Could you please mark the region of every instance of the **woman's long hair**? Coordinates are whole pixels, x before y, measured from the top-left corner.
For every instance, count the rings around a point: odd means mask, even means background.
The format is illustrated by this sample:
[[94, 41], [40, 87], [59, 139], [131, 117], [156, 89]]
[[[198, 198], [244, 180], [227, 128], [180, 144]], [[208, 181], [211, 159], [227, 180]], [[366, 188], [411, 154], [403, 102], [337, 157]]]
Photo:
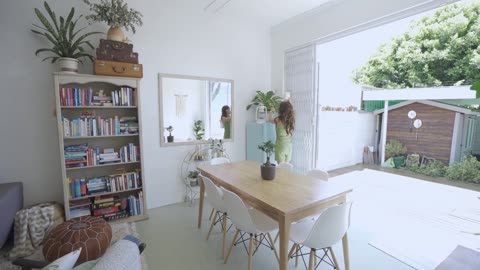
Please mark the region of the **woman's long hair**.
[[278, 118], [282, 123], [288, 135], [292, 135], [293, 131], [294, 131], [295, 121], [295, 113], [292, 104], [288, 100], [280, 103], [279, 109], [279, 113]]
[[227, 109], [228, 110], [231, 108], [227, 105], [224, 105], [222, 108], [222, 116], [220, 117], [228, 117]]

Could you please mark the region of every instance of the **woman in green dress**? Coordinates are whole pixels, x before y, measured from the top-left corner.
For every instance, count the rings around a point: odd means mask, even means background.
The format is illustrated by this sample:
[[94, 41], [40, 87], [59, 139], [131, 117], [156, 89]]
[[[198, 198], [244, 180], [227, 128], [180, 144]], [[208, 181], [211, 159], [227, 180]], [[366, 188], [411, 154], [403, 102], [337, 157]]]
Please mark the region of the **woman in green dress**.
[[281, 102], [279, 109], [278, 116], [274, 119], [272, 115], [274, 109], [271, 110], [269, 117], [271, 122], [275, 124], [276, 128], [275, 160], [279, 163], [284, 162], [290, 162], [292, 155], [292, 134], [294, 129], [295, 123], [295, 113], [292, 105], [289, 100]]
[[231, 111], [229, 106], [227, 105], [226, 105], [222, 107], [222, 113], [221, 120], [220, 120], [224, 129], [224, 139], [230, 139], [231, 137]]

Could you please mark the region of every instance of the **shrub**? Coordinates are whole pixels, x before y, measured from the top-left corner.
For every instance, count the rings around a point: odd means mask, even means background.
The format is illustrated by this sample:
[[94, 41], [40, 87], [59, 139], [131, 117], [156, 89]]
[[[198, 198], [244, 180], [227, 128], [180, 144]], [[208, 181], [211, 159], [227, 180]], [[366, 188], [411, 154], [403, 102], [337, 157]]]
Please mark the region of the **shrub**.
[[407, 147], [397, 140], [392, 139], [387, 142], [385, 148], [385, 158], [387, 159], [392, 157], [401, 156], [405, 156], [407, 152]]
[[416, 164], [411, 166], [409, 169], [414, 172], [425, 175], [435, 177], [444, 177], [447, 170], [447, 166], [445, 166], [442, 162], [438, 161], [434, 161], [424, 165], [420, 165]]
[[480, 162], [473, 156], [465, 156], [462, 162], [455, 163], [450, 165], [446, 172], [446, 177], [453, 180], [466, 181], [464, 182], [480, 183]]

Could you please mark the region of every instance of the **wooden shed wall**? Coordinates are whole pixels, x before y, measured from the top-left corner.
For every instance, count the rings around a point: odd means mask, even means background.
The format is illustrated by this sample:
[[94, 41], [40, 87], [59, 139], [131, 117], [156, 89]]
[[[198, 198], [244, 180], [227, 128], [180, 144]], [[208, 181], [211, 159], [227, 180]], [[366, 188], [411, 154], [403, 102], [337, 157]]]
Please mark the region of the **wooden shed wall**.
[[[455, 116], [455, 112], [448, 110], [420, 103], [414, 103], [395, 109], [389, 111], [387, 133], [387, 140], [395, 139], [406, 145], [409, 154], [414, 153], [434, 158], [446, 164], [449, 164]], [[407, 115], [410, 110], [416, 111], [416, 119], [422, 119], [422, 127], [417, 130], [418, 140], [416, 137], [416, 130], [413, 126], [413, 121], [409, 119]]]

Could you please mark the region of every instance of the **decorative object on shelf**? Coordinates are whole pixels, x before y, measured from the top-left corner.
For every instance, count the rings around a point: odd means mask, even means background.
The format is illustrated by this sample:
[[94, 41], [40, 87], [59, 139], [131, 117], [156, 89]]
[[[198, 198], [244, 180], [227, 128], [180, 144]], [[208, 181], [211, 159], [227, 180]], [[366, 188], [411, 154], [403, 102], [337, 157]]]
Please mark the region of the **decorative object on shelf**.
[[259, 149], [265, 153], [267, 157], [265, 163], [261, 165], [261, 175], [264, 180], [273, 180], [275, 177], [276, 168], [275, 164], [270, 163], [270, 157], [272, 153], [273, 153], [275, 148], [275, 144], [271, 141], [267, 141], [259, 145], [258, 144], [258, 149]]
[[100, 0], [100, 4], [95, 4], [88, 0], [83, 1], [90, 6], [90, 10], [94, 14], [87, 15], [86, 18], [95, 22], [106, 22], [110, 28], [107, 33], [107, 39], [122, 42], [125, 40], [125, 36], [122, 30], [122, 26], [126, 31], [131, 30], [134, 34], [136, 31], [136, 26], [141, 26], [143, 25], [141, 13], [131, 8], [122, 0]]
[[97, 60], [111, 61], [135, 64], [139, 63], [138, 57], [138, 53], [133, 51], [133, 45], [125, 42], [121, 42], [109, 40], [101, 39], [100, 41], [99, 48], [96, 49]]
[[190, 186], [197, 186], [198, 184], [198, 177], [200, 173], [199, 171], [195, 170], [193, 171], [189, 171], [188, 176], [190, 184]]
[[122, 77], [126, 77], [143, 78], [143, 66], [140, 64], [134, 64], [119, 62], [107, 61], [99, 60], [95, 60], [94, 71], [95, 75], [116, 76]]
[[194, 121], [193, 132], [196, 139], [197, 140], [202, 140], [203, 138], [205, 129], [204, 129], [203, 125], [203, 121], [201, 120], [196, 120]]
[[260, 91], [256, 91], [256, 94], [249, 105], [247, 105], [246, 110], [248, 110], [254, 105], [258, 106], [263, 105], [267, 109], [265, 110], [270, 111], [272, 107], [277, 111], [278, 111], [280, 103], [282, 102], [282, 97], [278, 96], [272, 91], [264, 92]]
[[174, 142], [174, 136], [171, 135], [171, 134], [173, 131], [174, 130], [172, 126], [171, 125], [169, 126], [165, 129], [169, 132], [169, 136], [167, 136], [167, 142], [172, 143], [170, 142]]
[[267, 111], [265, 106], [263, 105], [259, 105], [258, 107], [257, 105], [255, 116], [257, 124], [258, 123], [265, 123], [267, 119]]
[[58, 62], [60, 72], [77, 73], [78, 71], [78, 64], [83, 57], [93, 61], [94, 57], [86, 51], [88, 47], [94, 49], [87, 37], [96, 34], [101, 34], [101, 32], [88, 32], [80, 35], [81, 29], [77, 29], [76, 25], [82, 15], [75, 19], [74, 18], [75, 9], [71, 8], [70, 12], [66, 18], [60, 15], [58, 23], [56, 14], [52, 11], [47, 2], [44, 2], [44, 7], [48, 14], [50, 21], [47, 18], [39, 9], [35, 8], [34, 10], [37, 17], [43, 26], [41, 26], [33, 23], [34, 29], [31, 29], [32, 32], [48, 39], [53, 44], [52, 48], [43, 48], [36, 50], [35, 55], [38, 55], [43, 52], [49, 52], [53, 54], [53, 56], [48, 56], [41, 61], [50, 60], [50, 58], [52, 63]]
[[210, 157], [213, 158], [225, 157], [225, 153], [226, 153], [223, 143], [223, 140], [221, 139], [209, 139], [210, 149]]

